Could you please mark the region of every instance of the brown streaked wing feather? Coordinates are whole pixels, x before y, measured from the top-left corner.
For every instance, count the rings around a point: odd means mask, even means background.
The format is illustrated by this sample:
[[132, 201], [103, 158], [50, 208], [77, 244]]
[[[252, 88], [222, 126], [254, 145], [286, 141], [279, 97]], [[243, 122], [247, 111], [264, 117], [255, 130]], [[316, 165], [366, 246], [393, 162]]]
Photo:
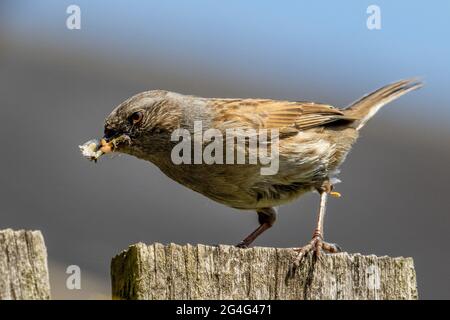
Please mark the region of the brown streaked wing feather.
[[257, 128], [277, 128], [281, 130], [285, 128], [293, 128], [301, 130], [322, 125], [339, 120], [354, 120], [354, 118], [347, 116], [340, 110], [329, 105], [311, 102], [297, 102], [251, 99], [235, 100], [237, 99], [212, 99], [211, 102], [217, 111], [217, 115], [215, 119], [216, 124], [225, 123], [231, 126], [239, 126]]

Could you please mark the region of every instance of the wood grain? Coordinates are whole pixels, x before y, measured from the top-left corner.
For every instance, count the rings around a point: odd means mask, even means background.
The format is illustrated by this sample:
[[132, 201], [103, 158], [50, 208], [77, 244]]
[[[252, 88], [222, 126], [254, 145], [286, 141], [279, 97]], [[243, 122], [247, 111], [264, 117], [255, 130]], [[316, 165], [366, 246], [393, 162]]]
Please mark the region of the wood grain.
[[0, 300], [19, 300], [50, 299], [50, 289], [47, 259], [47, 253], [43, 237], [40, 231], [27, 231], [23, 230], [17, 231], [8, 229], [0, 231]]
[[373, 299], [377, 300], [388, 299], [417, 299], [416, 275], [412, 258], [392, 258], [343, 253], [322, 256], [319, 261], [311, 255], [307, 256], [294, 274], [289, 275], [293, 254], [291, 249], [265, 248], [259, 247], [248, 249], [241, 249], [231, 246], [222, 246], [188, 245], [182, 246], [174, 244], [164, 245], [157, 243], [149, 245], [139, 243], [131, 246], [112, 259], [111, 268], [113, 298], [118, 299]]

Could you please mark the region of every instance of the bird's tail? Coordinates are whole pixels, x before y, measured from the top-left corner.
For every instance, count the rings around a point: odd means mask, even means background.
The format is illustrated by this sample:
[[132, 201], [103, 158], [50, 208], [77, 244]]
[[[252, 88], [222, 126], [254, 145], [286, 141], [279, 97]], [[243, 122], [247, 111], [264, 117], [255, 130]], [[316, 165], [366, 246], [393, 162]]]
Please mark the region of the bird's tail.
[[411, 91], [415, 90], [423, 86], [423, 83], [414, 78], [399, 81], [385, 86], [363, 97], [349, 106], [349, 107], [344, 110], [345, 115], [356, 119], [353, 123], [357, 130], [361, 129], [367, 122], [371, 118], [377, 113], [379, 109], [388, 103]]

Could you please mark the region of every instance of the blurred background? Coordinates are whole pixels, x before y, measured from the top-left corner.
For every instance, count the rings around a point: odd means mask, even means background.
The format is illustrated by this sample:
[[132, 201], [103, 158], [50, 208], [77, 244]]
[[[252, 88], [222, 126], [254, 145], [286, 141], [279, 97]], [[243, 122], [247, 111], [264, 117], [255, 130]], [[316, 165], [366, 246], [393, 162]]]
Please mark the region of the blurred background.
[[[401, 78], [421, 75], [427, 86], [388, 105], [365, 127], [359, 140], [342, 169], [342, 183], [336, 188], [344, 197], [331, 200], [325, 226], [325, 238], [341, 245], [346, 251], [367, 254], [414, 257], [421, 299], [450, 298], [450, 204], [449, 200], [450, 162], [450, 18], [450, 2], [370, 1], [180, 1], [61, 1], [1, 0], [0, 5], [0, 228], [39, 229], [43, 231], [48, 249], [53, 299], [110, 299], [109, 263], [112, 257], [135, 242], [235, 244], [257, 226], [256, 215], [224, 207], [171, 181], [152, 165], [128, 156], [104, 157], [97, 165], [86, 161], [79, 153], [78, 144], [102, 135], [103, 120], [115, 106], [130, 96], [144, 90], [161, 89], [208, 97], [249, 97], [317, 101], [343, 107], [370, 91]], [[277, 224], [255, 242], [259, 246], [291, 247], [305, 244], [312, 235], [319, 197], [311, 194], [281, 208]], [[67, 265], [79, 265], [82, 272], [81, 290], [68, 290], [65, 285]], [[66, 27], [67, 7], [72, 4], [81, 7], [81, 30], [70, 30]], [[368, 30], [366, 8], [373, 3], [381, 8], [381, 30]]]

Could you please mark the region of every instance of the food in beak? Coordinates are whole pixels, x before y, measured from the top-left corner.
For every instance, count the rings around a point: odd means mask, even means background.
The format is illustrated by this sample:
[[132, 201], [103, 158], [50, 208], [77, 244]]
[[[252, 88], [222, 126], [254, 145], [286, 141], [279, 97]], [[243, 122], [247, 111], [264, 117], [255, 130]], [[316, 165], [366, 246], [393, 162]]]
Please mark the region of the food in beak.
[[113, 148], [114, 146], [113, 142], [107, 142], [103, 138], [100, 142], [98, 139], [92, 139], [81, 145], [79, 147], [83, 156], [92, 161], [96, 162], [101, 155], [109, 153], [113, 152]]

